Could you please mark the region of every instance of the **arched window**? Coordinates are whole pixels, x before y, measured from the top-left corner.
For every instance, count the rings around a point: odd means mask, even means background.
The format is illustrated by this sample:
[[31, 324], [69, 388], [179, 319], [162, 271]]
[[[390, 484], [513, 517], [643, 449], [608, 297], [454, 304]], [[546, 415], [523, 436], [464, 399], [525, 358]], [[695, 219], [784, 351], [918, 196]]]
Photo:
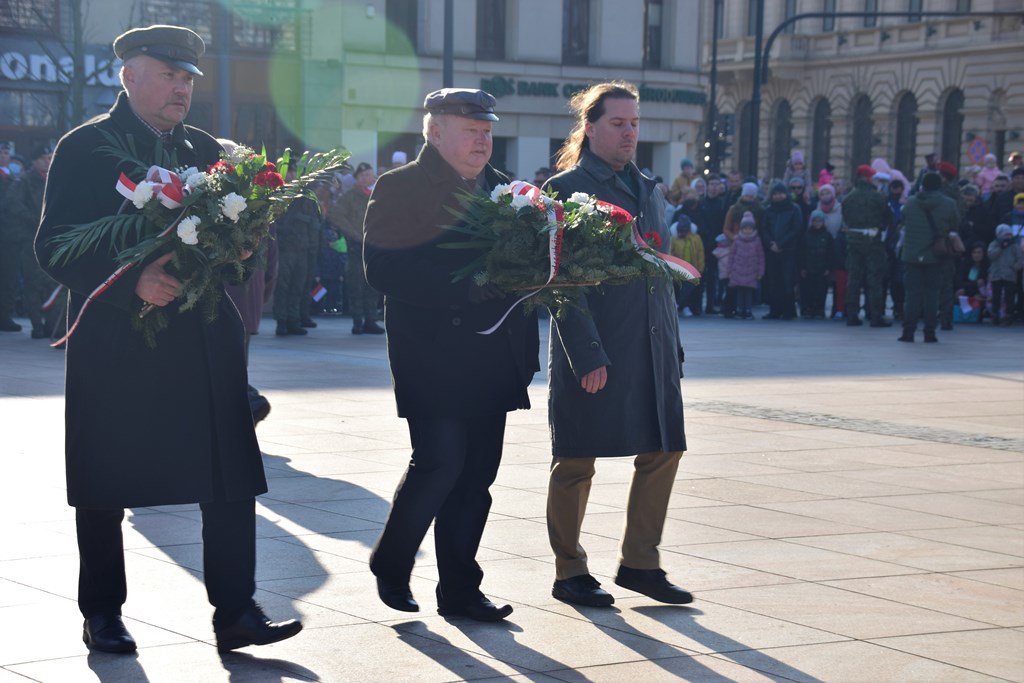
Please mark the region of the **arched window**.
[[909, 177], [913, 177], [916, 154], [916, 142], [918, 118], [917, 114], [918, 108], [916, 97], [911, 92], [906, 92], [898, 99], [897, 110], [893, 166]]
[[816, 175], [830, 159], [831, 153], [831, 130], [832, 126], [831, 115], [831, 107], [827, 99], [820, 98], [813, 109], [811, 155], [808, 171], [809, 175], [806, 182], [811, 183], [816, 180]]
[[770, 174], [774, 178], [782, 178], [793, 146], [792, 141], [792, 108], [787, 100], [780, 100], [776, 106], [773, 122], [772, 148]]
[[959, 168], [961, 155], [961, 141], [963, 137], [963, 125], [964, 117], [962, 112], [964, 104], [964, 95], [961, 89], [954, 89], [947, 95], [942, 114], [941, 133], [941, 159], [952, 163]]
[[851, 147], [849, 160], [850, 164], [850, 177], [853, 177], [853, 171], [858, 165], [871, 163], [871, 151], [874, 137], [873, 130], [874, 125], [872, 104], [870, 98], [864, 94], [857, 96], [851, 108], [853, 114]]
[[748, 175], [754, 172], [749, 169], [750, 151], [750, 139], [751, 109], [750, 102], [744, 102], [738, 109], [735, 134], [737, 139], [735, 147], [736, 151], [735, 168], [745, 175]]

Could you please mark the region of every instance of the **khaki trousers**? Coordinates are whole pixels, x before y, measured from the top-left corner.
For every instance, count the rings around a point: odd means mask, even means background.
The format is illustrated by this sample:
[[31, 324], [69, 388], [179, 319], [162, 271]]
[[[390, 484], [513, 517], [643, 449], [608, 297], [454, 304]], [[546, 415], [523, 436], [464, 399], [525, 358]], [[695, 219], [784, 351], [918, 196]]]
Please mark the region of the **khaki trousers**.
[[[636, 569], [660, 569], [659, 547], [661, 540], [668, 504], [682, 452], [649, 452], [636, 455], [627, 505], [625, 525], [619, 560], [620, 564]], [[561, 580], [589, 573], [586, 553], [580, 542], [580, 535], [595, 469], [595, 458], [556, 458], [551, 465], [547, 504], [547, 525], [550, 543], [555, 557], [556, 579]]]

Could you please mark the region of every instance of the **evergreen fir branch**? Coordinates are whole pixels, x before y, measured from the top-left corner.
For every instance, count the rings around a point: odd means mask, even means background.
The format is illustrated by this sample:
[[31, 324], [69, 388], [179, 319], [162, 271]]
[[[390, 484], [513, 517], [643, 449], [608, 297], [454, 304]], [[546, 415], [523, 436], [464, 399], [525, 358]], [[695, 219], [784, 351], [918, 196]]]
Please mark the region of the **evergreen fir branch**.
[[110, 217], [105, 217], [84, 225], [68, 226], [67, 230], [52, 237], [50, 243], [56, 245], [50, 260], [50, 266], [64, 265], [81, 257], [91, 251], [97, 251], [105, 241], [113, 252], [121, 251], [130, 238], [139, 239], [148, 221], [143, 214], [127, 214]]

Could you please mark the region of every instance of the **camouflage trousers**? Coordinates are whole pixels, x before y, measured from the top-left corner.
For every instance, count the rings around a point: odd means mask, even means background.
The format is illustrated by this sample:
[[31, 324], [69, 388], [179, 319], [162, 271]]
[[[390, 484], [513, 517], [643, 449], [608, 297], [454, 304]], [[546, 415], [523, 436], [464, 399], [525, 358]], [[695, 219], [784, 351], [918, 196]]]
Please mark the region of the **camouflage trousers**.
[[845, 311], [848, 319], [858, 318], [861, 306], [860, 301], [861, 290], [866, 288], [865, 306], [873, 320], [882, 319], [885, 313], [884, 283], [887, 267], [887, 258], [884, 245], [880, 240], [867, 238], [859, 239], [850, 238], [848, 242], [846, 266], [848, 273], [848, 282], [846, 292]]

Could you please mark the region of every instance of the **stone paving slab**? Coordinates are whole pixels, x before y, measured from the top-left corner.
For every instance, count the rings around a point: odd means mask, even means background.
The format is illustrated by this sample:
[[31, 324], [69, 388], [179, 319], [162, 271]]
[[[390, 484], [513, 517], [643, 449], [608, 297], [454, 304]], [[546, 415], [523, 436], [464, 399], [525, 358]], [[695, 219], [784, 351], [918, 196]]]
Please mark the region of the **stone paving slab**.
[[253, 339], [251, 377], [274, 407], [258, 429], [271, 491], [258, 500], [258, 599], [276, 618], [303, 617], [304, 633], [281, 644], [220, 656], [216, 650], [201, 575], [200, 515], [196, 505], [131, 509], [124, 524], [129, 586], [125, 617], [141, 648], [135, 657], [89, 654], [82, 645], [75, 596], [77, 564], [72, 510], [66, 506], [62, 449], [62, 354], [23, 334], [0, 333], [0, 418], [5, 436], [0, 471], [0, 681], [209, 682], [362, 681], [837, 681], [1024, 681], [1024, 368], [994, 361], [1024, 342], [1022, 330], [959, 325], [936, 345], [895, 343], [897, 332], [822, 322], [729, 321], [718, 318], [687, 318], [680, 328], [688, 351], [684, 392], [689, 449], [676, 480], [662, 547], [662, 564], [672, 578], [696, 592], [690, 607], [662, 606], [613, 584], [631, 466], [627, 458], [600, 462], [583, 533], [593, 573], [617, 599], [611, 609], [575, 608], [550, 596], [553, 571], [544, 524], [549, 450], [544, 372], [529, 389], [534, 410], [511, 413], [491, 516], [480, 553], [487, 594], [516, 608], [508, 623], [488, 624], [438, 617], [432, 601], [437, 569], [430, 533], [417, 560], [411, 586], [424, 609], [415, 616], [392, 611], [378, 601], [366, 562], [410, 453], [405, 423], [395, 415], [383, 338], [350, 336], [346, 319], [324, 319], [306, 338], [275, 337], [269, 324]]

